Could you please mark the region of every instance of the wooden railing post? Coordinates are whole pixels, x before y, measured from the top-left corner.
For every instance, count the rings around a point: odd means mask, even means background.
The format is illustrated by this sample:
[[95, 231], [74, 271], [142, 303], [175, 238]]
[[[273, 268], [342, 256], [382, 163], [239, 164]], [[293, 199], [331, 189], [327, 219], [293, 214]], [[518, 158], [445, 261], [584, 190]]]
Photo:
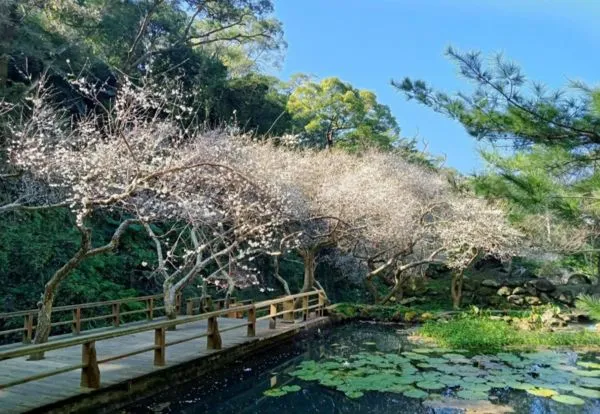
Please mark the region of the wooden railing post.
[[271, 304], [270, 306], [269, 315], [271, 316], [269, 320], [269, 328], [271, 329], [275, 329], [276, 327], [276, 320], [277, 308], [277, 304]]
[[318, 305], [319, 305], [317, 309], [318, 313], [316, 314], [319, 316], [324, 316], [325, 298], [325, 297], [321, 291], [319, 291], [318, 296]]
[[114, 327], [118, 327], [120, 324], [120, 303], [114, 303], [112, 306], [112, 313], [113, 325]]
[[153, 320], [154, 300], [154, 298], [150, 297], [152, 298], [147, 299], [146, 304], [146, 308], [147, 320]]
[[302, 306], [303, 310], [302, 312], [304, 321], [308, 320], [308, 316], [309, 311], [308, 310], [309, 302], [309, 298], [308, 296], [304, 296], [302, 299]]
[[193, 315], [194, 313], [194, 308], [193, 299], [188, 299], [186, 305], [186, 315], [189, 316]]
[[33, 332], [33, 324], [34, 314], [32, 313], [28, 313], [24, 318], [24, 326], [23, 343], [26, 344], [30, 344], [32, 340]]
[[207, 349], [218, 350], [222, 348], [222, 342], [219, 331], [218, 324], [216, 315], [208, 318], [207, 339]]
[[164, 366], [166, 362], [166, 339], [165, 328], [156, 328], [155, 331], [155, 339], [154, 362], [154, 366]]
[[81, 373], [81, 379], [80, 383], [81, 387], [92, 388], [100, 388], [100, 373], [97, 361], [95, 342], [93, 341], [82, 344], [82, 363], [83, 365]]
[[179, 315], [181, 314], [181, 310], [182, 306], [181, 307], [182, 299], [182, 294], [180, 293], [176, 295], [176, 314]]
[[292, 322], [295, 320], [294, 313], [294, 301], [293, 299], [291, 300], [287, 300], [283, 302], [283, 311], [287, 312], [283, 314], [283, 320], [287, 322]]
[[73, 316], [72, 331], [74, 335], [78, 335], [81, 331], [81, 307], [77, 306], [74, 310], [73, 308]]
[[247, 336], [252, 337], [256, 336], [256, 310], [255, 306], [252, 306], [248, 311], [248, 321]]

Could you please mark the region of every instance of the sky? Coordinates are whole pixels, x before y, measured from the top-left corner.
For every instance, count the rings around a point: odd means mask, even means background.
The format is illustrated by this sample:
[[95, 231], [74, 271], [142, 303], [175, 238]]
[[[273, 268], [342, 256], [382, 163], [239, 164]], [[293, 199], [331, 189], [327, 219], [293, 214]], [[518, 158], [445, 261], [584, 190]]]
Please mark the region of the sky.
[[593, 85], [599, 84], [598, 73], [600, 66], [600, 1], [596, 0], [275, 0], [275, 16], [283, 22], [288, 49], [278, 75], [285, 79], [295, 73], [308, 73], [319, 79], [336, 76], [358, 88], [371, 90], [377, 94], [379, 101], [392, 109], [405, 137], [418, 137], [422, 150], [425, 141], [429, 152], [446, 156], [446, 165], [468, 174], [485, 168], [477, 152], [479, 145], [458, 123], [404, 98], [402, 94], [390, 86], [390, 80], [408, 77], [425, 80], [436, 88], [450, 92], [469, 89], [468, 82], [458, 76], [456, 68], [443, 54], [449, 45], [462, 50], [480, 50], [487, 57], [499, 52], [521, 65], [528, 79], [540, 81], [553, 88], [563, 87], [571, 80], [581, 80]]

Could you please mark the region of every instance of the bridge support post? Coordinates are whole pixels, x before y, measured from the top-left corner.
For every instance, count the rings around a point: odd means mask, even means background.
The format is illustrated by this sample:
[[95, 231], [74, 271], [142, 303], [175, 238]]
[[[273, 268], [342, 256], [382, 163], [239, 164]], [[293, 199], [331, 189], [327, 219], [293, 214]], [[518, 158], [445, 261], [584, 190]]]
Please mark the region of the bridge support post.
[[207, 349], [211, 349], [218, 350], [222, 348], [222, 342], [219, 331], [218, 324], [216, 315], [208, 318], [207, 339]]
[[154, 366], [164, 366], [166, 363], [166, 339], [165, 328], [156, 328], [155, 331], [155, 339], [154, 362]]
[[27, 313], [29, 314], [25, 315], [24, 322], [24, 328], [23, 343], [26, 344], [30, 344], [32, 340], [33, 332], [33, 324], [34, 314], [32, 313]]
[[303, 321], [305, 321], [308, 319], [309, 315], [309, 309], [308, 311], [309, 303], [309, 298], [308, 296], [304, 296], [302, 299], [302, 309]]
[[187, 300], [186, 309], [186, 315], [189, 316], [193, 315], [194, 313], [194, 306], [192, 298]]
[[318, 302], [319, 306], [317, 310], [318, 310], [317, 315], [320, 316], [324, 316], [325, 298], [325, 297], [321, 291], [319, 291], [318, 298]]
[[147, 320], [151, 321], [152, 319], [153, 321], [153, 310], [154, 300], [153, 298], [149, 298], [146, 303], [146, 306]]
[[97, 361], [95, 342], [93, 341], [82, 344], [82, 363], [83, 365], [81, 373], [81, 379], [80, 383], [81, 387], [92, 388], [100, 388], [100, 373]]
[[276, 320], [277, 310], [277, 306], [276, 304], [272, 304], [271, 306], [270, 304], [270, 309], [269, 313], [270, 315], [269, 324], [269, 328], [271, 329], [275, 329], [276, 327]]
[[248, 310], [248, 324], [247, 335], [248, 337], [252, 337], [256, 336], [256, 309], [254, 306]]
[[120, 304], [118, 303], [112, 305], [112, 309], [113, 325], [114, 327], [118, 327], [120, 324]]
[[283, 320], [286, 322], [294, 322], [295, 319], [294, 314], [294, 309], [295, 307], [294, 300], [287, 300], [283, 302], [283, 311], [285, 312], [283, 315]]
[[78, 335], [80, 333], [81, 329], [81, 307], [78, 307], [73, 310], [73, 316], [72, 331], [74, 335]]

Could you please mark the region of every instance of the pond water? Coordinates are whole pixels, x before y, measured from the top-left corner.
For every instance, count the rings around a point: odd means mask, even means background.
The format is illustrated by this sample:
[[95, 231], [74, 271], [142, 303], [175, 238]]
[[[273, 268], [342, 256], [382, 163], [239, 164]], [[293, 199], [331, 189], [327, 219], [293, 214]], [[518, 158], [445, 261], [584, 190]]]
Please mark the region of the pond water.
[[355, 322], [323, 331], [311, 338], [288, 343], [249, 360], [237, 361], [210, 375], [171, 389], [118, 412], [125, 413], [368, 413], [498, 413], [507, 412], [537, 414], [548, 413], [600, 413], [600, 359], [597, 355], [563, 351], [544, 351], [521, 353], [501, 353], [493, 355], [473, 355], [461, 350], [450, 350], [415, 344], [408, 341], [406, 332], [396, 326]]

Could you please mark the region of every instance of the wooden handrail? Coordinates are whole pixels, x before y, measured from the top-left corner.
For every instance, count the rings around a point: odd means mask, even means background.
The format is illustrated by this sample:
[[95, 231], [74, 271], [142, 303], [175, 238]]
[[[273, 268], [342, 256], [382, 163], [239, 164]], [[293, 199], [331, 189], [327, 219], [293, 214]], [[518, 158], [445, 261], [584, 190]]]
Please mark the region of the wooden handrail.
[[[261, 308], [277, 309], [278, 304], [289, 303], [298, 298], [306, 298], [300, 309], [289, 309], [284, 312], [303, 312], [305, 321], [311, 309], [316, 309], [316, 316], [322, 315], [325, 303], [322, 299], [325, 295], [320, 290], [304, 293], [246, 305], [239, 305], [235, 307], [235, 312], [247, 312], [248, 318], [246, 322], [219, 330], [218, 323], [218, 318], [229, 314], [232, 309], [223, 309], [196, 315], [181, 317], [177, 319], [152, 322], [137, 326], [121, 327], [105, 332], [81, 335], [52, 341], [43, 344], [25, 345], [0, 352], [0, 361], [82, 345], [82, 363], [65, 367], [44, 373], [40, 373], [8, 382], [0, 385], [2, 389], [66, 372], [81, 369], [81, 385], [90, 388], [100, 388], [100, 375], [99, 364], [124, 358], [146, 352], [154, 352], [154, 365], [161, 366], [166, 365], [166, 347], [203, 337], [207, 337], [207, 349], [221, 349], [223, 343], [219, 333], [247, 326], [247, 336], [252, 337], [256, 335], [256, 326], [257, 322], [256, 311]], [[141, 333], [149, 331], [155, 331], [155, 340], [153, 346], [146, 346], [137, 350], [101, 359], [97, 359], [95, 342]], [[202, 320], [208, 320], [207, 332], [169, 342], [166, 339], [167, 329], [180, 325], [196, 322]], [[308, 306], [310, 296], [316, 296], [320, 299], [317, 305]], [[269, 314], [269, 318], [275, 319], [277, 317]]]

